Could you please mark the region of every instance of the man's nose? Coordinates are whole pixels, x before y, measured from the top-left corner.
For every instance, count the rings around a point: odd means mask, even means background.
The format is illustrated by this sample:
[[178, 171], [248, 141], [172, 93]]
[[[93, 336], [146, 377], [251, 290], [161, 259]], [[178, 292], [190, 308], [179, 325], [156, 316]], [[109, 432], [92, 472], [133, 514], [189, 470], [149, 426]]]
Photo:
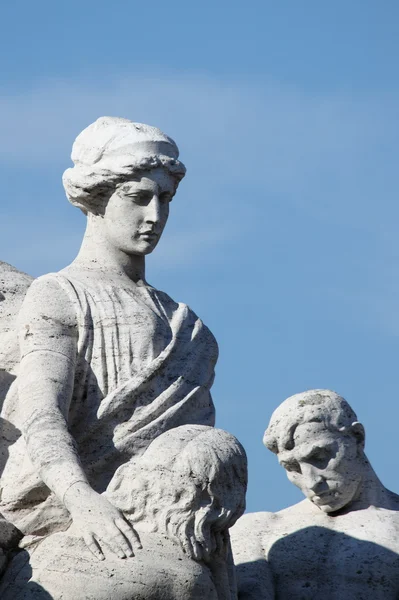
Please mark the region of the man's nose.
[[311, 465], [307, 464], [308, 465], [301, 465], [302, 474], [305, 478], [308, 489], [315, 492], [322, 487], [325, 482], [323, 475], [320, 470]]

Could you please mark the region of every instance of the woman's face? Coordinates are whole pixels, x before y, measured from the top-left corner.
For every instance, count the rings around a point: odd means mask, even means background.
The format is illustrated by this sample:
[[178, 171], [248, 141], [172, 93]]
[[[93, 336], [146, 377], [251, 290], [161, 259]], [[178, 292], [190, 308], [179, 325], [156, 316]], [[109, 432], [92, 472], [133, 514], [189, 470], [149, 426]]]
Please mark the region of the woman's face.
[[148, 171], [144, 171], [128, 181], [118, 185], [115, 191], [109, 199], [102, 220], [105, 236], [108, 243], [116, 249], [130, 255], [146, 255], [152, 252], [159, 241], [168, 218], [169, 210], [169, 204], [175, 193], [176, 189], [175, 179], [161, 167]]

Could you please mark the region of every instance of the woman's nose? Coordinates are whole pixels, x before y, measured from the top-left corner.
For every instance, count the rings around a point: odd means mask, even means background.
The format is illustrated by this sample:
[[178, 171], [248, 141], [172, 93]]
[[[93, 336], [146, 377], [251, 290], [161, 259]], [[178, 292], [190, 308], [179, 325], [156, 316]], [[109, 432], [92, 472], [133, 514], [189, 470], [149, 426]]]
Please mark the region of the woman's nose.
[[157, 195], [154, 195], [151, 200], [148, 204], [146, 208], [147, 208], [146, 215], [146, 220], [147, 222], [156, 224], [160, 219], [160, 203], [159, 199]]

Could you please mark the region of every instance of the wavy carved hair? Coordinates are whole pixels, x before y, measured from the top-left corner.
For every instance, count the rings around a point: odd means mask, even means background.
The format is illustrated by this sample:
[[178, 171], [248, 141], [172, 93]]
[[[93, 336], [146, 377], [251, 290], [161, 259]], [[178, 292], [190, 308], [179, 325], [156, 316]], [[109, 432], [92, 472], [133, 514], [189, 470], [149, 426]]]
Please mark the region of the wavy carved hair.
[[276, 455], [282, 450], [290, 450], [295, 446], [294, 437], [297, 427], [301, 424], [315, 422], [323, 423], [328, 431], [339, 432], [343, 435], [352, 433], [352, 425], [357, 422], [356, 414], [346, 400], [335, 392], [327, 389], [315, 389], [294, 395], [285, 400], [273, 413], [264, 435], [263, 444]]
[[212, 553], [225, 551], [227, 531], [244, 512], [247, 481], [247, 461], [244, 449], [234, 436], [222, 430], [204, 426], [189, 425], [176, 428], [163, 434], [152, 443], [142, 458], [134, 463], [129, 463], [118, 470], [107, 493], [114, 505], [118, 507], [133, 524], [145, 520], [152, 530], [165, 534], [181, 546], [186, 553], [196, 560], [208, 560]]
[[71, 157], [75, 166], [66, 170], [63, 175], [63, 184], [68, 200], [86, 214], [90, 212], [97, 214], [103, 210], [106, 203], [118, 184], [125, 182], [141, 172], [161, 167], [170, 173], [175, 181], [176, 188], [186, 172], [184, 165], [178, 160], [179, 152], [175, 142], [157, 128], [116, 117], [102, 117], [81, 132], [74, 142]]

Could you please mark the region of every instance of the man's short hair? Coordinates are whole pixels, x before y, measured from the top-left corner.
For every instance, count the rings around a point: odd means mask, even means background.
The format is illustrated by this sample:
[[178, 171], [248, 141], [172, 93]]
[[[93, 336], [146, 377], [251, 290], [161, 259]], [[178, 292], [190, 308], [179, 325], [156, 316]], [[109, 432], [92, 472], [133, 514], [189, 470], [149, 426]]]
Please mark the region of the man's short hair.
[[276, 454], [283, 450], [292, 450], [295, 444], [294, 439], [295, 430], [300, 424], [316, 422], [323, 423], [328, 430], [344, 434], [350, 433], [352, 424], [357, 421], [357, 416], [346, 400], [333, 391], [324, 389], [316, 389], [293, 395], [284, 401], [274, 412], [264, 435], [263, 442], [267, 448]]

